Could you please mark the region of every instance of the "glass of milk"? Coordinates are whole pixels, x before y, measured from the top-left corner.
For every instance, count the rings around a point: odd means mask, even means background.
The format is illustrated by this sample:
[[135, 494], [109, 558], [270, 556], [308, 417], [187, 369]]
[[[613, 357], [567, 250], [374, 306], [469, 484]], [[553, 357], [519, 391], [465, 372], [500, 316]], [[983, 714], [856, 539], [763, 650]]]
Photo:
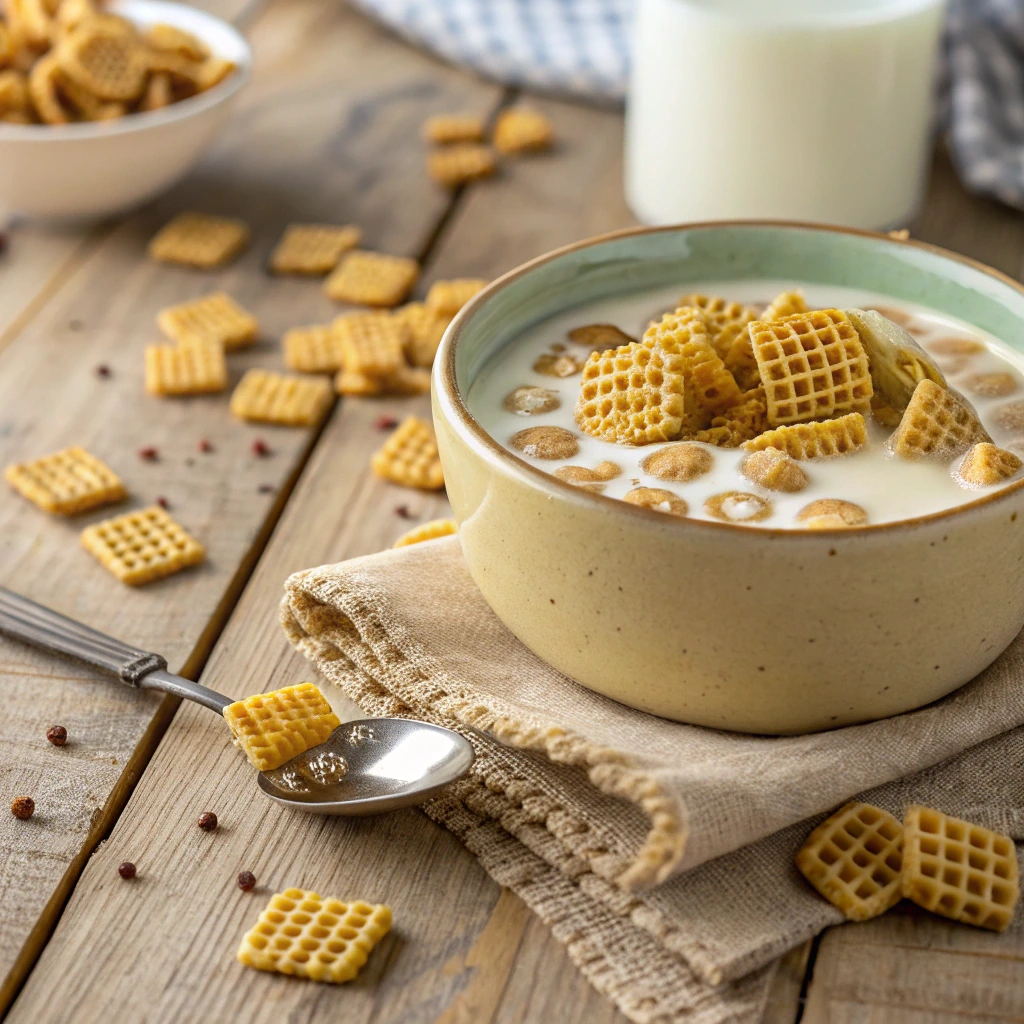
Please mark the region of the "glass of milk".
[[944, 0], [638, 0], [626, 132], [626, 191], [629, 204], [639, 220], [651, 224], [737, 218], [797, 219], [876, 229], [901, 226], [910, 219], [921, 200], [930, 154], [936, 60]]

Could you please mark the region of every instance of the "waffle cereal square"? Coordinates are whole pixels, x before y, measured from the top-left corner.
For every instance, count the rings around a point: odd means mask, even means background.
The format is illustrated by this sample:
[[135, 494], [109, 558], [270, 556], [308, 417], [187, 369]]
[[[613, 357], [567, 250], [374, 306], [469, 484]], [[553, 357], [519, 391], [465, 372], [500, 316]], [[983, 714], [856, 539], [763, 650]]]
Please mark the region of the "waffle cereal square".
[[304, 682], [267, 693], [254, 695], [228, 705], [223, 711], [223, 715], [237, 743], [258, 771], [270, 771], [326, 741], [340, 724], [340, 720], [320, 690], [312, 683]]
[[923, 379], [916, 387], [891, 442], [893, 453], [903, 458], [931, 458], [950, 462], [976, 444], [992, 440], [978, 418], [972, 406], [957, 392], [944, 388], [930, 379]]
[[271, 256], [270, 265], [273, 273], [318, 276], [326, 275], [334, 269], [344, 253], [356, 247], [361, 239], [361, 229], [352, 225], [345, 226], [322, 224], [292, 224], [287, 227]]
[[434, 115], [425, 121], [422, 130], [425, 141], [440, 144], [446, 144], [481, 141], [484, 137], [485, 127], [483, 119], [475, 115], [459, 114]]
[[505, 110], [500, 114], [495, 124], [493, 135], [494, 146], [502, 155], [511, 155], [526, 152], [534, 152], [549, 149], [554, 137], [553, 127], [549, 119], [535, 109], [525, 106], [517, 106]]
[[802, 291], [798, 290], [784, 291], [776, 296], [766, 308], [755, 319], [763, 321], [771, 321], [794, 315], [809, 313], [809, 308]]
[[432, 284], [424, 300], [426, 307], [438, 316], [450, 318], [454, 317], [470, 299], [486, 286], [488, 282], [482, 279], [463, 278], [437, 281]]
[[338, 336], [343, 365], [346, 371], [369, 376], [383, 377], [397, 372], [404, 361], [405, 346], [409, 336], [409, 329], [402, 320], [393, 316], [374, 314], [359, 314], [338, 318], [334, 323], [334, 330]]
[[227, 352], [249, 345], [255, 340], [258, 329], [258, 321], [225, 292], [213, 292], [199, 299], [166, 308], [158, 313], [157, 324], [168, 337], [182, 345], [197, 343], [221, 344]]
[[818, 420], [853, 412], [869, 413], [873, 389], [867, 353], [855, 327], [844, 313], [835, 308], [790, 316], [774, 321], [753, 321], [748, 328], [761, 379], [766, 389], [769, 424], [776, 426]]
[[399, 537], [391, 547], [399, 548], [455, 534], [458, 528], [455, 519], [436, 519], [422, 524], [411, 529]]
[[230, 407], [232, 414], [243, 420], [291, 426], [312, 427], [318, 425], [329, 410], [333, 400], [332, 388], [328, 380], [321, 377], [307, 377], [290, 374], [282, 374], [258, 368], [253, 368], [247, 371], [232, 393]]
[[744, 441], [753, 439], [767, 429], [767, 406], [764, 388], [760, 386], [743, 395], [736, 404], [727, 408], [711, 420], [711, 429], [726, 428], [730, 434], [730, 443], [724, 447], [737, 447]]
[[161, 507], [154, 506], [97, 523], [85, 529], [81, 536], [82, 545], [123, 583], [133, 586], [141, 585], [164, 577], [201, 562], [205, 555], [204, 547], [191, 536]]
[[419, 265], [415, 260], [403, 257], [397, 257], [361, 250], [354, 250], [343, 256], [341, 261], [325, 282], [324, 289], [327, 295], [335, 301], [371, 306], [392, 307], [401, 303], [415, 284], [419, 271]]
[[371, 469], [379, 477], [401, 485], [426, 490], [440, 490], [444, 485], [444, 478], [432, 426], [417, 417], [409, 417], [403, 421], [371, 459]]
[[788, 425], [769, 430], [743, 443], [742, 447], [750, 451], [761, 451], [770, 447], [775, 448], [798, 460], [845, 455], [858, 450], [867, 443], [866, 423], [861, 413], [850, 413], [837, 419]]
[[290, 370], [306, 373], [333, 373], [341, 369], [343, 362], [341, 339], [333, 324], [291, 328], [285, 333], [282, 340], [285, 366]]
[[220, 344], [199, 343], [183, 345], [148, 345], [145, 350], [145, 390], [152, 395], [163, 396], [186, 395], [219, 392], [227, 389], [228, 381], [226, 361], [223, 348]]
[[75, 446], [28, 462], [10, 465], [5, 469], [5, 478], [13, 488], [44, 511], [67, 516], [125, 499], [127, 493], [120, 479], [106, 464], [81, 447]]
[[1019, 893], [1018, 866], [1014, 843], [1009, 837], [920, 805], [909, 807], [905, 817], [902, 880], [902, 894], [923, 908], [951, 919], [1000, 932], [1005, 931], [1012, 922]]
[[83, 21], [65, 34], [52, 51], [62, 74], [98, 99], [108, 101], [133, 102], [142, 94], [149, 70], [144, 49], [135, 33], [126, 31], [114, 22], [94, 17]]
[[439, 315], [422, 303], [410, 303], [395, 310], [394, 317], [408, 329], [405, 351], [406, 358], [413, 366], [429, 369], [432, 365], [444, 333], [450, 322], [450, 318]]
[[290, 888], [271, 898], [255, 925], [243, 938], [237, 954], [238, 960], [248, 967], [316, 981], [339, 984], [354, 979], [365, 964], [372, 950], [389, 931], [392, 919], [391, 910], [387, 905], [373, 905], [360, 901], [348, 903], [332, 898], [322, 898], [315, 892]]
[[699, 293], [690, 293], [680, 298], [679, 309], [694, 308], [701, 310], [707, 327], [709, 338], [718, 355], [724, 360], [739, 335], [744, 332], [747, 325], [758, 318], [757, 311], [738, 302], [733, 302], [719, 296], [709, 296]]
[[454, 188], [470, 182], [489, 177], [495, 173], [497, 166], [493, 151], [489, 146], [473, 143], [460, 143], [433, 150], [427, 154], [427, 171], [430, 178], [437, 183], [448, 188]]
[[1014, 453], [998, 447], [991, 443], [983, 442], [975, 445], [969, 450], [957, 472], [957, 480], [962, 486], [977, 488], [995, 485], [1011, 478], [1019, 472], [1024, 462]]
[[812, 831], [794, 859], [798, 870], [823, 897], [842, 911], [849, 921], [865, 921], [883, 914], [900, 900], [904, 831], [899, 821], [881, 809], [865, 803], [850, 802]]
[[683, 426], [685, 413], [685, 381], [682, 356], [637, 342], [601, 353], [592, 353], [583, 367], [580, 391], [575, 411], [575, 421], [585, 433], [612, 442], [642, 444], [672, 440], [678, 436]]
[[201, 269], [214, 269], [230, 263], [247, 245], [249, 238], [249, 227], [240, 220], [191, 212], [184, 212], [177, 215], [157, 233], [149, 243], [148, 251], [151, 258], [161, 262], [175, 263]]

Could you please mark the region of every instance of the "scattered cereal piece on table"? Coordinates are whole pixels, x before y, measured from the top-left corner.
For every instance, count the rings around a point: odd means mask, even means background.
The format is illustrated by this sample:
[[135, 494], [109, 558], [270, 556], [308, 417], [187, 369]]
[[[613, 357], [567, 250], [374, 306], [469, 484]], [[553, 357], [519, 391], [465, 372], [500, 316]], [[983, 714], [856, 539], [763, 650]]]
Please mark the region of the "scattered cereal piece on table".
[[319, 276], [327, 274], [335, 268], [344, 253], [355, 248], [361, 240], [361, 230], [354, 225], [293, 224], [288, 226], [272, 254], [270, 264], [274, 273]]
[[451, 318], [439, 315], [422, 303], [409, 303], [396, 310], [392, 316], [407, 327], [408, 333], [405, 348], [406, 357], [413, 366], [429, 369], [432, 365], [440, 343]]
[[1012, 922], [1019, 893], [1018, 866], [1014, 842], [1007, 836], [923, 806], [915, 805], [909, 808], [904, 821], [902, 895], [929, 911], [959, 921], [999, 932], [1005, 931]]
[[201, 269], [212, 269], [226, 265], [244, 249], [249, 239], [249, 227], [241, 220], [190, 212], [184, 212], [177, 215], [157, 233], [149, 243], [148, 252], [153, 259], [190, 266]]
[[371, 459], [371, 468], [377, 476], [398, 484], [426, 490], [440, 490], [444, 485], [444, 478], [432, 427], [424, 421], [416, 417], [409, 417], [400, 424]]
[[631, 504], [678, 517], [686, 517], [688, 513], [688, 503], [680, 497], [665, 489], [642, 487], [638, 487], [631, 490], [624, 496], [623, 500]]
[[405, 299], [415, 283], [419, 273], [419, 266], [416, 260], [361, 250], [354, 250], [343, 256], [341, 261], [325, 282], [324, 290], [331, 299], [342, 302], [383, 307], [397, 306]]
[[230, 407], [232, 414], [243, 420], [291, 426], [311, 427], [318, 425], [330, 408], [333, 398], [330, 382], [322, 377], [306, 377], [254, 368], [247, 371], [232, 393]]
[[372, 950], [387, 933], [391, 925], [391, 911], [387, 905], [373, 905], [360, 901], [348, 903], [336, 899], [322, 898], [314, 892], [291, 888], [273, 896], [254, 927], [243, 938], [236, 957], [241, 963], [252, 968], [329, 983], [344, 983], [356, 977]]
[[201, 298], [166, 308], [158, 314], [157, 323], [167, 336], [181, 344], [199, 343], [220, 344], [228, 351], [249, 345], [255, 340], [259, 326], [256, 317], [249, 313], [225, 292], [213, 292]]
[[290, 370], [307, 373], [335, 373], [343, 366], [341, 338], [334, 325], [313, 325], [289, 329], [283, 336], [282, 343], [285, 365]]
[[806, 529], [844, 529], [864, 525], [868, 522], [867, 512], [860, 506], [854, 503], [839, 499], [828, 498], [815, 500], [802, 508], [797, 514], [796, 518]]
[[183, 345], [148, 345], [145, 350], [145, 390], [150, 394], [160, 396], [188, 395], [223, 391], [227, 388], [228, 380], [226, 361], [222, 344], [194, 343]]
[[978, 418], [972, 406], [960, 394], [942, 387], [930, 379], [924, 379], [917, 385], [891, 442], [894, 454], [907, 458], [932, 458], [950, 462], [975, 444], [992, 440]]
[[267, 693], [254, 695], [228, 705], [223, 711], [223, 715], [235, 739], [251, 763], [260, 771], [270, 771], [327, 740], [340, 721], [321, 691], [312, 683], [304, 682]]
[[129, 513], [92, 525], [84, 530], [81, 537], [83, 546], [122, 582], [132, 586], [144, 584], [172, 574], [201, 562], [205, 554], [203, 546], [191, 536], [163, 509], [154, 506], [143, 510]]
[[506, 109], [499, 114], [493, 133], [494, 146], [502, 155], [508, 155], [545, 150], [551, 147], [554, 136], [553, 128], [548, 118], [539, 112], [527, 106], [517, 106]]
[[460, 143], [433, 150], [426, 155], [428, 176], [438, 184], [451, 188], [488, 177], [495, 173], [497, 165], [493, 152], [489, 146], [470, 143]]
[[452, 318], [461, 310], [464, 305], [488, 284], [487, 280], [465, 278], [435, 281], [428, 290], [424, 303], [426, 307], [440, 317]]
[[60, 515], [72, 515], [124, 499], [127, 493], [121, 480], [107, 465], [81, 447], [73, 446], [53, 454], [40, 457], [30, 462], [10, 465], [5, 471], [5, 478], [19, 493], [45, 511]]
[[966, 455], [957, 472], [957, 480], [963, 487], [984, 487], [1000, 483], [1015, 476], [1024, 464], [1018, 456], [989, 442], [983, 442], [973, 446]]
[[455, 534], [457, 530], [457, 522], [452, 519], [436, 519], [422, 524], [409, 530], [398, 538], [391, 547], [398, 548]]
[[338, 318], [332, 326], [339, 339], [342, 364], [345, 370], [354, 373], [380, 377], [397, 372], [405, 361], [405, 347], [409, 334], [408, 326], [396, 317], [377, 314], [363, 314]]
[[441, 144], [448, 144], [464, 142], [477, 142], [483, 139], [485, 131], [484, 119], [475, 115], [461, 114], [445, 114], [432, 116], [425, 121], [423, 127], [423, 136], [426, 141]]
[[769, 430], [750, 440], [744, 442], [742, 447], [749, 451], [760, 451], [770, 447], [781, 450], [795, 459], [802, 460], [848, 454], [858, 450], [867, 443], [867, 431], [863, 416], [859, 413], [850, 413], [836, 419], [788, 425]]
[[850, 802], [813, 830], [795, 857], [797, 869], [821, 895], [840, 910], [849, 921], [865, 921], [883, 914], [901, 899], [902, 850], [904, 831], [899, 821], [881, 809], [865, 803]]

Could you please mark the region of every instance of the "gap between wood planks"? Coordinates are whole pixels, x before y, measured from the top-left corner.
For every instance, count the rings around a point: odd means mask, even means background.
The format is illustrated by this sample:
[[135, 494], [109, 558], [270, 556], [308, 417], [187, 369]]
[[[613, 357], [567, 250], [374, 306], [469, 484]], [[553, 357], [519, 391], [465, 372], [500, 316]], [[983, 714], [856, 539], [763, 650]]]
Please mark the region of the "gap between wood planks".
[[[163, 699], [102, 809], [95, 815], [84, 842], [68, 866], [26, 940], [25, 944], [0, 988], [0, 1020], [5, 1017], [54, 932], [80, 876], [93, 853], [110, 834], [171, 723], [181, 699], [168, 696]], [[270, 540], [274, 530], [327, 425], [340, 406], [339, 400], [308, 441], [261, 527], [181, 671], [182, 677], [197, 680]], [[90, 258], [122, 221], [114, 218], [93, 228], [69, 253], [0, 338], [0, 351], [14, 341]], [[454, 189], [416, 256], [421, 265], [426, 265], [469, 190], [469, 185]], [[239, 28], [250, 28], [271, 0], [250, 0], [231, 21]], [[517, 100], [519, 91], [510, 89], [503, 91], [487, 118], [490, 126], [501, 110]]]

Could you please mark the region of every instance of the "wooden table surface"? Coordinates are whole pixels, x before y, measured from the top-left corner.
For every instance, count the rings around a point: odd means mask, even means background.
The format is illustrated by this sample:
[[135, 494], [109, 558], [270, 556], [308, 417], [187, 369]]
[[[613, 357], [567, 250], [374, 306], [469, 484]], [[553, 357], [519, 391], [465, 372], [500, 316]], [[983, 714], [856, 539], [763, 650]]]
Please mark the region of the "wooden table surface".
[[[459, 275], [491, 277], [555, 246], [633, 222], [621, 191], [621, 114], [535, 97], [559, 135], [556, 153], [509, 163], [498, 178], [451, 194], [432, 186], [424, 174], [419, 127], [429, 114], [461, 109], [491, 115], [517, 95], [454, 70], [404, 45], [352, 10], [331, 0], [206, 0], [205, 6], [247, 28], [256, 49], [256, 73], [233, 122], [209, 158], [181, 187], [138, 214], [87, 229], [54, 232], [15, 226], [0, 262], [0, 460], [4, 464], [80, 442], [113, 464], [139, 506], [166, 496], [173, 513], [205, 542], [209, 556], [203, 567], [129, 593], [79, 549], [77, 532], [104, 513], [60, 523], [9, 492], [0, 496], [0, 582], [127, 641], [166, 654], [172, 669], [236, 697], [307, 678], [309, 667], [286, 644], [276, 621], [283, 580], [294, 570], [382, 549], [412, 524], [394, 512], [402, 504], [417, 522], [445, 513], [444, 497], [397, 489], [370, 476], [367, 459], [383, 438], [372, 424], [380, 414], [427, 413], [426, 399], [344, 400], [318, 433], [243, 425], [230, 416], [224, 398], [160, 401], [143, 395], [141, 357], [160, 307], [222, 285], [261, 318], [263, 342], [230, 360], [234, 377], [250, 365], [280, 366], [279, 336], [289, 326], [323, 321], [337, 312], [314, 281], [266, 278], [263, 263], [285, 224], [303, 220], [359, 223], [370, 247], [423, 260], [424, 281]], [[23, 792], [34, 796], [38, 813], [26, 824], [0, 812], [0, 1011], [12, 1022], [389, 1022], [609, 1024], [626, 1020], [582, 979], [541, 921], [494, 883], [453, 837], [414, 809], [367, 821], [299, 817], [253, 795], [250, 773], [208, 711], [118, 686], [86, 668], [0, 640], [2, 803]], [[845, 926], [785, 958], [765, 1018], [773, 1022], [950, 1024], [971, 1020], [1024, 1020], [1024, 945], [902, 910], [865, 925]], [[233, 960], [239, 938], [270, 891], [291, 885], [391, 902], [397, 925], [355, 984], [334, 988], [255, 974]], [[964, 194], [941, 156], [914, 235], [966, 253], [1019, 278], [1024, 268], [1024, 218]], [[157, 265], [143, 258], [146, 240], [172, 213], [185, 208], [243, 216], [254, 228], [254, 244], [239, 262], [211, 276]], [[62, 749], [46, 743], [45, 728], [65, 724], [72, 740]], [[197, 830], [195, 820], [212, 808], [222, 823], [213, 836]], [[255, 894], [240, 893], [234, 879], [245, 868], [260, 880]], [[115, 870], [123, 859], [138, 864], [138, 880], [126, 885]], [[257, 436], [270, 443], [269, 458], [250, 453]], [[136, 456], [141, 445], [159, 449], [155, 463]]]

